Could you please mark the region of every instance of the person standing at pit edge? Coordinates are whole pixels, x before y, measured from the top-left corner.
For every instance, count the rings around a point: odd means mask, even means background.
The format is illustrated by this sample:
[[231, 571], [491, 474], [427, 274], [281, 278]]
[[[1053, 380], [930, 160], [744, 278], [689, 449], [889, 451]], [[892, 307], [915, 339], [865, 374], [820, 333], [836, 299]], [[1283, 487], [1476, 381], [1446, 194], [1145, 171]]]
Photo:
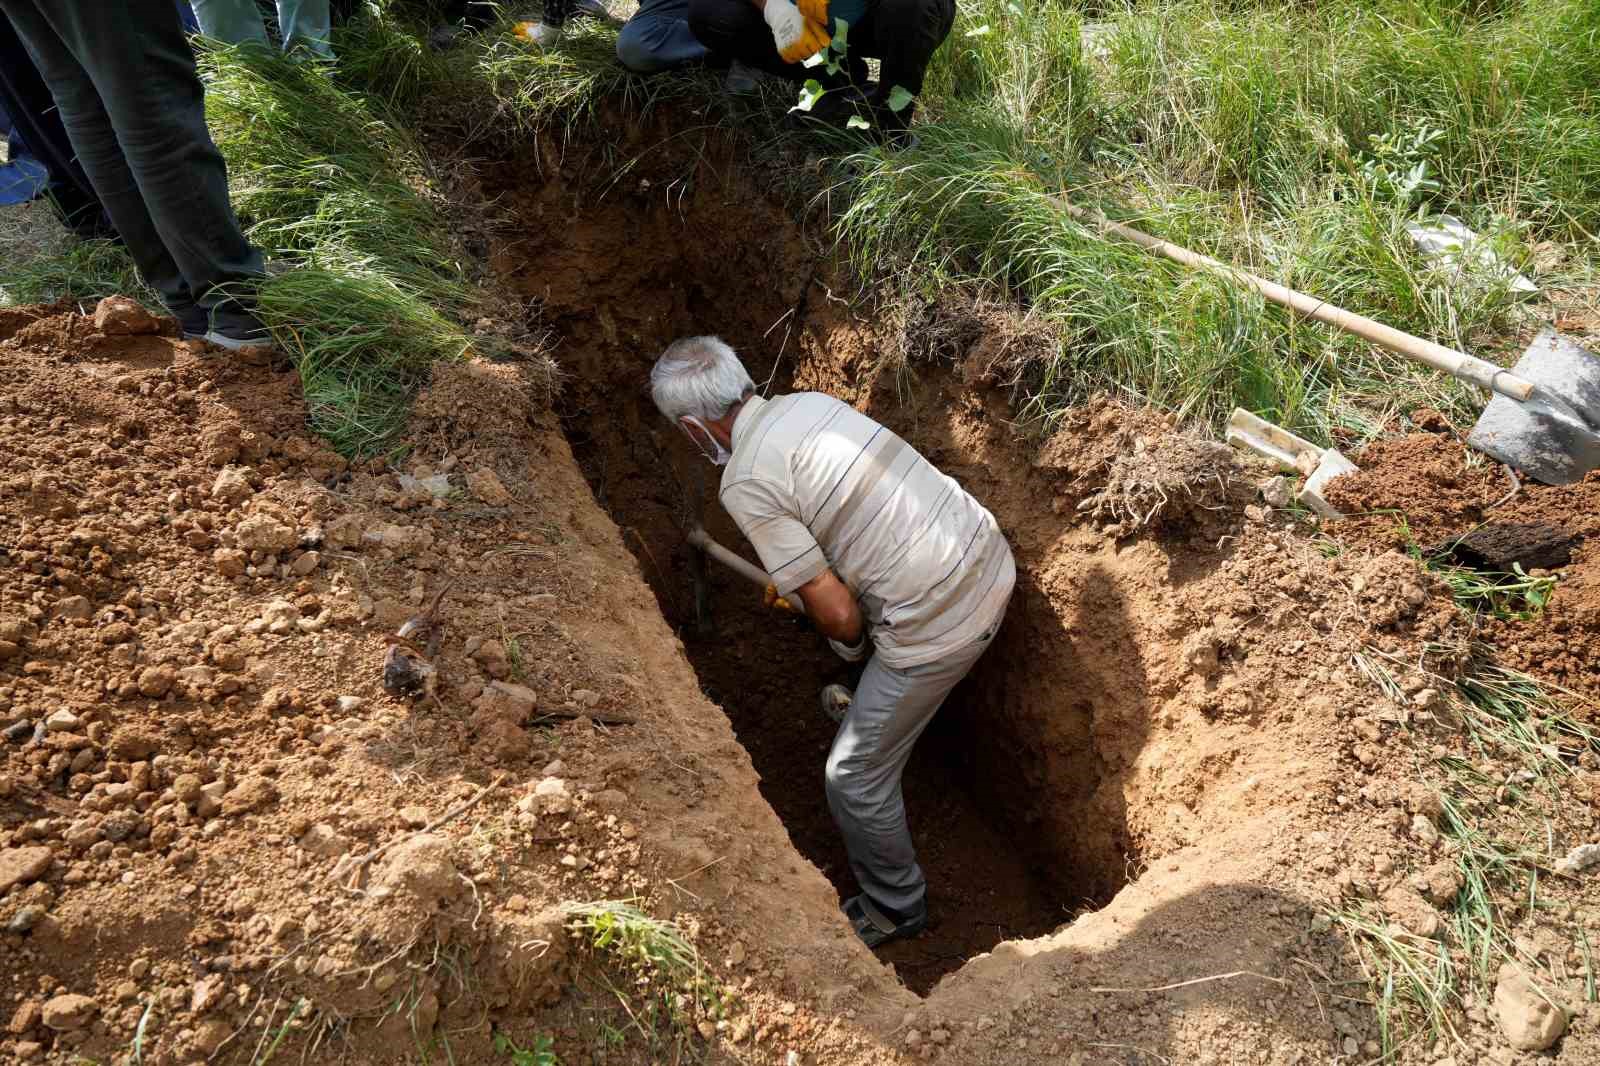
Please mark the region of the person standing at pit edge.
[[272, 343], [247, 296], [263, 273], [262, 254], [243, 237], [229, 200], [225, 164], [206, 127], [203, 88], [173, 0], [125, 0], [117, 5], [83, 0], [0, 0], [0, 5], [50, 88], [73, 151], [146, 283], [156, 289], [184, 332], [230, 350]]
[[838, 656], [855, 663], [871, 654], [855, 690], [832, 684], [821, 690], [822, 711], [839, 724], [825, 767], [825, 793], [862, 892], [841, 905], [857, 933], [870, 948], [921, 932], [927, 921], [926, 884], [909, 833], [900, 781], [911, 749], [954, 685], [968, 673], [1001, 624], [1016, 578], [1013, 556], [991, 513], [896, 434], [837, 399], [820, 393], [798, 393], [762, 400], [736, 352], [715, 336], [678, 339], [661, 354], [651, 373], [652, 400], [712, 463], [723, 467], [720, 501], [757, 550], [779, 596], [796, 597]]

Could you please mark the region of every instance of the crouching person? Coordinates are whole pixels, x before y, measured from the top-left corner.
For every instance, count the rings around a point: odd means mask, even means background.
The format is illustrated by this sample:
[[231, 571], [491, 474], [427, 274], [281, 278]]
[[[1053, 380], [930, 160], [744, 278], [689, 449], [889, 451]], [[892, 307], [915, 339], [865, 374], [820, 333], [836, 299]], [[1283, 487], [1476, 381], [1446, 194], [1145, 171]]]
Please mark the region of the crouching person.
[[759, 554], [779, 594], [801, 600], [805, 612], [839, 655], [850, 662], [870, 656], [855, 691], [833, 684], [821, 691], [822, 710], [839, 724], [825, 767], [826, 795], [861, 891], [842, 905], [857, 934], [871, 947], [920, 932], [927, 922], [926, 884], [909, 832], [900, 781], [913, 746], [954, 685], [969, 672], [1002, 621], [1016, 577], [1012, 554], [993, 517], [982, 505], [896, 434], [832, 396], [803, 392], [763, 400], [735, 352], [714, 336], [675, 341], [658, 359], [650, 376], [654, 403], [714, 463], [724, 467], [719, 498]]
[[[952, 30], [956, 0], [801, 0], [798, 6], [790, 0], [687, 0], [689, 26], [695, 38], [712, 53], [797, 82], [819, 76], [820, 68], [806, 68], [803, 62], [828, 45], [840, 19], [848, 23], [848, 78], [840, 78], [813, 108], [810, 117], [843, 128], [855, 114], [868, 120], [876, 134], [903, 144], [915, 104], [898, 98], [897, 88], [914, 98], [920, 94], [931, 58]], [[881, 60], [880, 78], [875, 83], [867, 80], [866, 58]]]

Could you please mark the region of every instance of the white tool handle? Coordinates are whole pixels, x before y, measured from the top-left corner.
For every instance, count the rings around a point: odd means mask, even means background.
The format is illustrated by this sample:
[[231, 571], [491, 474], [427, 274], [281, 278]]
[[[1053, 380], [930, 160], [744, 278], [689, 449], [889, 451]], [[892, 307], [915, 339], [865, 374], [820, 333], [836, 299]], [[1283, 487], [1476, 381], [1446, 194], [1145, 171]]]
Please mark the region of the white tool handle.
[[[696, 526], [685, 536], [689, 543], [741, 576], [763, 587], [774, 584], [770, 576], [765, 571], [713, 540], [702, 527]], [[799, 596], [789, 596], [787, 600], [798, 612], [804, 613], [803, 604]]]
[[1179, 263], [1233, 279], [1259, 292], [1264, 298], [1313, 319], [1364, 338], [1405, 357], [1517, 401], [1528, 401], [1536, 387], [1530, 382], [1484, 360], [1426, 340], [1206, 256], [1111, 220], [1099, 212], [1055, 198], [1074, 218]]

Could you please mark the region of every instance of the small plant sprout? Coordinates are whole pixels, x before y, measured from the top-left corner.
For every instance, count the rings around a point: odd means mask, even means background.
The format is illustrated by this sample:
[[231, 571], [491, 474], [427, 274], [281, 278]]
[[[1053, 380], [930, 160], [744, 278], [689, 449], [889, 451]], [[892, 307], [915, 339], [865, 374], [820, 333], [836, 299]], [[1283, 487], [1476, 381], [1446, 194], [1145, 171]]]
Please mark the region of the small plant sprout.
[[1437, 154], [1444, 131], [1424, 124], [1410, 131], [1391, 131], [1372, 135], [1370, 139], [1370, 154], [1362, 161], [1360, 171], [1362, 178], [1376, 198], [1409, 208], [1425, 197], [1441, 191], [1441, 183], [1430, 175], [1430, 169]]
[[520, 1046], [514, 1039], [504, 1032], [495, 1032], [493, 1040], [493, 1045], [497, 1053], [507, 1057], [513, 1066], [560, 1066], [559, 1057], [553, 1052], [554, 1040], [550, 1036], [543, 1034], [534, 1035], [531, 1047]]

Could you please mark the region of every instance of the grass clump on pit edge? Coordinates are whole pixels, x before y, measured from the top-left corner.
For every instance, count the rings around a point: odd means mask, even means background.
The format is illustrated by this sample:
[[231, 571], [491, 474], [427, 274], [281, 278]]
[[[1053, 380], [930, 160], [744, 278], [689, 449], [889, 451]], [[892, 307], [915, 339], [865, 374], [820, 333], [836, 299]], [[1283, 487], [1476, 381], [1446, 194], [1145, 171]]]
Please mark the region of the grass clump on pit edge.
[[404, 423], [410, 398], [435, 361], [462, 358], [473, 341], [449, 315], [463, 313], [472, 299], [463, 271], [447, 240], [448, 224], [439, 210], [429, 162], [396, 115], [373, 98], [341, 89], [318, 67], [223, 49], [204, 55], [209, 125], [229, 164], [234, 203], [252, 240], [264, 247], [270, 260], [295, 268], [261, 285], [259, 312], [300, 372], [311, 427], [347, 456], [381, 451]]
[[[322, 69], [258, 53], [206, 47], [199, 54], [211, 133], [228, 161], [233, 204], [248, 237], [262, 248], [273, 273], [258, 287], [258, 313], [300, 372], [310, 428], [348, 457], [384, 451], [404, 424], [411, 398], [435, 361], [461, 358], [474, 341], [455, 320], [471, 306], [472, 292], [450, 247], [427, 156], [405, 131], [405, 123], [378, 100], [338, 87]], [[11, 304], [128, 293], [159, 310], [157, 294], [138, 283], [127, 253], [108, 241], [87, 241], [0, 272], [0, 297]]]
[[[1441, 1039], [1462, 1045], [1457, 1020], [1469, 997], [1488, 1004], [1499, 965], [1509, 960], [1524, 968], [1548, 997], [1563, 977], [1543, 966], [1519, 944], [1518, 926], [1554, 909], [1541, 888], [1565, 850], [1552, 819], [1527, 803], [1537, 800], [1556, 810], [1570, 801], [1569, 789], [1580, 757], [1600, 755], [1600, 734], [1588, 723], [1600, 710], [1582, 696], [1492, 662], [1488, 647], [1428, 645], [1418, 663], [1371, 647], [1356, 655], [1356, 664], [1385, 696], [1400, 706], [1411, 706], [1413, 694], [1425, 691], [1434, 696], [1425, 713], [1459, 740], [1458, 751], [1439, 747], [1405, 713], [1399, 736], [1420, 780], [1438, 805], [1434, 820], [1446, 859], [1453, 864], [1460, 889], [1449, 904], [1441, 907], [1443, 923], [1437, 938], [1424, 938], [1399, 928], [1373, 903], [1353, 899], [1329, 915], [1351, 946], [1372, 991], [1385, 1062], [1411, 1043]], [[1583, 950], [1583, 1001], [1596, 1002], [1596, 964], [1580, 919], [1566, 922], [1573, 942]], [[1427, 664], [1466, 664], [1451, 677]]]
[[620, 986], [604, 973], [602, 979], [629, 1019], [629, 1026], [652, 1052], [659, 1054], [671, 1049], [677, 1062], [693, 1048], [697, 1034], [707, 1038], [732, 1001], [732, 990], [722, 989], [707, 970], [697, 950], [677, 925], [646, 913], [634, 900], [602, 900], [564, 904], [571, 931], [621, 975]]

